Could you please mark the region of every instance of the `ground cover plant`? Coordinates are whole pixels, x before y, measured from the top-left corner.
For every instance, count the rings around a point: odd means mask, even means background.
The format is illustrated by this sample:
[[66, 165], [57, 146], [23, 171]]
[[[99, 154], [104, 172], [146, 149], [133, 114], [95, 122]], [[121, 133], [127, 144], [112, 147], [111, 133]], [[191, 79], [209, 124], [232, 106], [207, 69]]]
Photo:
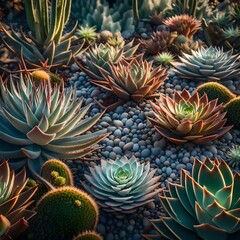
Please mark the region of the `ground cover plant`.
[[0, 240], [16, 239], [25, 240], [89, 240], [198, 239], [209, 240], [213, 239], [240, 240], [240, 73], [240, 33], [240, 6], [237, 0], [123, 0], [50, 0], [3, 0], [0, 5]]

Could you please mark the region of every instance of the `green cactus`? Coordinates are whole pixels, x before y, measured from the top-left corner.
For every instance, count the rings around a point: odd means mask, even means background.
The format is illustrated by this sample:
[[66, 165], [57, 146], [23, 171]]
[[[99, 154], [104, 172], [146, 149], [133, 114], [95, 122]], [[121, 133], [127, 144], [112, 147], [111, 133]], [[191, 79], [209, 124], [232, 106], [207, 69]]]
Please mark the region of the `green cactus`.
[[103, 240], [103, 239], [99, 234], [94, 231], [88, 231], [84, 232], [80, 234], [75, 238], [73, 239], [76, 240]]
[[225, 107], [226, 113], [227, 111], [226, 118], [228, 119], [227, 124], [232, 125], [234, 125], [234, 127], [240, 130], [240, 97], [237, 97], [233, 99], [226, 104]]
[[42, 199], [38, 202], [36, 210], [38, 214], [36, 216], [30, 223], [29, 230], [27, 234], [27, 239], [42, 240], [49, 239], [68, 240], [72, 240], [74, 236], [82, 232], [89, 230], [94, 230], [96, 226], [98, 219], [98, 209], [96, 204], [93, 199], [84, 192], [74, 187], [64, 187], [56, 189], [50, 191], [42, 197]]
[[208, 82], [203, 84], [202, 84], [199, 86], [198, 86], [197, 90], [200, 96], [202, 96], [205, 92], [207, 95], [209, 100], [213, 100], [217, 98], [218, 98], [218, 103], [224, 103], [224, 104], [228, 102], [236, 96], [227, 88], [223, 85], [219, 83], [215, 82]]
[[41, 170], [41, 176], [49, 182], [55, 187], [66, 186], [73, 186], [73, 177], [71, 172], [67, 165], [61, 161], [56, 159], [50, 159], [43, 164]]

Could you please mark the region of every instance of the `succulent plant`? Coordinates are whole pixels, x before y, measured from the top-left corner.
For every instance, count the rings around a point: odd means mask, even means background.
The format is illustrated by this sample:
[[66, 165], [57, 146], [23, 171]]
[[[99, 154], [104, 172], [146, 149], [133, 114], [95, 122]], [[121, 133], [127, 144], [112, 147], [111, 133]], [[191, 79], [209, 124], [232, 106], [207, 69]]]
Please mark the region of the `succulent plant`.
[[235, 167], [239, 167], [240, 165], [240, 146], [233, 145], [229, 150], [227, 153], [227, 159], [226, 161], [228, 162], [229, 166]]
[[107, 40], [107, 42], [110, 46], [123, 48], [125, 44], [124, 38], [122, 37], [121, 33], [118, 32], [116, 33], [111, 37]]
[[107, 1], [103, 0], [94, 0], [88, 1], [81, 0], [73, 2], [72, 13], [75, 18], [79, 20], [80, 24], [84, 26], [91, 26], [89, 27], [95, 26], [98, 32], [102, 30], [108, 30], [113, 33], [117, 31], [121, 32], [126, 31], [134, 32], [135, 27], [133, 23], [133, 12], [129, 4], [129, 0], [123, 0], [125, 1], [118, 0], [114, 3], [112, 7], [110, 7]]
[[80, 40], [88, 42], [88, 43], [95, 42], [97, 38], [96, 28], [95, 27], [91, 27], [85, 26], [87, 27], [80, 26], [76, 31], [75, 36]]
[[85, 175], [86, 179], [92, 185], [88, 185], [86, 182], [82, 182], [83, 187], [93, 196], [96, 198], [97, 203], [101, 206], [103, 210], [121, 215], [125, 213], [132, 213], [139, 207], [149, 202], [153, 201], [153, 197], [161, 190], [157, 188], [161, 182], [158, 182], [160, 176], [153, 177], [157, 169], [150, 171], [150, 163], [144, 164], [140, 164], [134, 156], [129, 159], [125, 156], [114, 161], [112, 160], [101, 160], [101, 166], [95, 166], [90, 168], [91, 175]]
[[240, 48], [240, 44], [239, 40], [240, 36], [240, 27], [238, 26], [235, 27], [231, 26], [232, 27], [225, 28], [223, 31], [223, 37], [230, 43], [233, 48], [238, 50], [239, 52]]
[[[158, 233], [168, 239], [227, 239], [231, 240], [239, 238], [240, 231], [239, 216], [240, 206], [239, 201], [240, 195], [239, 191], [240, 181], [240, 176], [239, 172], [234, 175], [228, 166], [225, 161], [216, 159], [212, 161], [208, 158], [206, 158], [203, 163], [196, 159], [194, 161], [191, 177], [187, 170], [181, 169], [180, 184], [168, 183], [168, 190], [163, 191], [163, 196], [160, 196], [160, 201], [166, 211], [169, 215], [169, 217], [159, 217], [161, 219], [151, 220], [151, 222]], [[152, 236], [147, 234], [146, 239], [160, 239], [159, 235]]]
[[240, 97], [236, 97], [228, 102], [224, 107], [226, 112], [227, 112], [226, 116], [228, 121], [227, 120], [227, 124], [232, 125], [233, 123], [234, 127], [235, 128], [240, 129]]
[[172, 32], [164, 30], [162, 31], [157, 31], [152, 33], [151, 38], [146, 40], [142, 39], [139, 40], [142, 48], [143, 48], [146, 54], [150, 54], [154, 55], [161, 52], [166, 51], [169, 49], [172, 44], [174, 40], [177, 36], [177, 34], [176, 32], [170, 33]]
[[27, 36], [20, 30], [20, 37], [11, 27], [11, 34], [3, 25], [2, 28], [5, 38], [1, 37], [2, 41], [9, 50], [21, 59], [23, 58], [26, 63], [31, 66], [48, 66], [48, 68], [59, 66], [67, 65], [72, 61], [72, 57], [84, 51], [81, 50], [83, 45], [75, 44], [73, 43], [72, 38], [77, 27], [77, 23], [71, 32], [67, 33], [63, 36], [63, 30], [69, 18], [72, 0], [52, 0], [50, 8], [48, 1], [36, 0], [25, 0], [25, 6], [27, 22], [32, 34]]
[[212, 10], [210, 6], [208, 5], [207, 1], [203, 0], [173, 0], [172, 3], [172, 8], [168, 10], [166, 14], [169, 16], [185, 14], [187, 14], [194, 17], [195, 18], [199, 19], [199, 20], [203, 18], [208, 19], [210, 19], [212, 16]]
[[14, 171], [10, 171], [10, 168], [7, 161], [0, 164], [0, 239], [17, 239], [21, 233], [22, 233], [27, 229], [28, 225], [28, 220], [37, 213], [26, 208], [32, 203], [31, 199], [38, 187], [32, 187], [25, 191], [24, 190], [28, 180], [26, 178], [26, 173], [25, 169], [15, 175]]
[[98, 210], [97, 206], [95, 202], [89, 195], [82, 191], [74, 187], [64, 187], [56, 189], [50, 191], [41, 198], [37, 205], [36, 210], [38, 214], [32, 219], [27, 235], [28, 235], [27, 239], [41, 240], [48, 239], [68, 240], [72, 240], [74, 236], [82, 232], [95, 229], [98, 221]]
[[49, 182], [55, 187], [69, 186], [73, 186], [73, 177], [71, 172], [69, 168], [66, 164], [61, 161], [57, 159], [49, 159], [42, 165], [40, 175]]
[[236, 96], [228, 89], [228, 88], [221, 84], [217, 82], [206, 82], [208, 83], [204, 83], [198, 86], [197, 89], [199, 95], [202, 96], [206, 93], [209, 101], [216, 99], [218, 99], [218, 103], [222, 103], [224, 104], [228, 102]]
[[177, 35], [183, 35], [188, 38], [192, 39], [195, 33], [200, 29], [201, 25], [201, 21], [200, 21], [193, 17], [186, 14], [182, 14], [184, 15], [177, 15], [172, 17], [166, 18], [168, 19], [163, 20], [163, 22], [167, 27], [171, 29], [171, 31], [175, 31], [179, 34]]
[[197, 144], [204, 144], [217, 138], [223, 135], [230, 130], [232, 126], [224, 126], [227, 120], [224, 116], [227, 114], [223, 112], [223, 108], [222, 104], [217, 105], [217, 99], [210, 101], [209, 102], [206, 93], [200, 98], [197, 91], [191, 96], [186, 89], [179, 93], [175, 91], [173, 99], [168, 96], [161, 95], [159, 100], [155, 103], [150, 101], [150, 103], [154, 111], [154, 118], [147, 117], [148, 119], [159, 133], [170, 141], [176, 144], [180, 144], [191, 141]]
[[98, 234], [94, 231], [88, 231], [84, 232], [80, 234], [75, 238], [73, 239], [76, 240], [103, 240], [103, 238]]
[[174, 57], [171, 53], [167, 52], [162, 52], [158, 54], [154, 57], [154, 62], [158, 64], [161, 64], [165, 66], [168, 65], [170, 65], [174, 58]]
[[158, 12], [155, 11], [154, 14], [153, 13], [150, 17], [150, 21], [149, 22], [152, 26], [156, 26], [161, 25], [164, 18], [163, 13], [163, 12], [158, 13]]
[[138, 47], [138, 45], [133, 46], [133, 41], [132, 41], [122, 47], [119, 46], [117, 47], [110, 46], [108, 43], [106, 44], [95, 45], [92, 49], [89, 50], [89, 56], [88, 56], [86, 61], [85, 66], [79, 62], [77, 62], [77, 64], [81, 69], [84, 72], [89, 75], [89, 77], [95, 80], [104, 80], [104, 79], [99, 69], [100, 68], [101, 68], [108, 72], [110, 70], [109, 63], [117, 64], [115, 63], [117, 63], [124, 58], [127, 59], [131, 59], [136, 51]]
[[39, 173], [41, 165], [48, 159], [54, 158], [69, 159], [74, 159], [82, 157], [96, 149], [94, 146], [108, 135], [102, 131], [84, 134], [98, 121], [102, 114], [98, 114], [92, 117], [89, 117], [82, 120], [90, 107], [90, 105], [81, 108], [83, 100], [76, 98], [76, 91], [71, 90], [63, 92], [60, 86], [56, 85], [52, 88], [50, 84], [44, 82], [36, 89], [28, 75], [25, 80], [22, 75], [15, 85], [13, 79], [10, 80], [10, 89], [0, 80], [1, 99], [0, 97], [0, 114], [1, 118], [0, 127], [0, 146], [1, 144], [0, 154], [1, 158], [5, 158], [10, 159], [9, 162], [14, 169], [20, 168], [26, 164], [33, 172]]
[[138, 102], [145, 98], [151, 98], [155, 96], [156, 91], [162, 84], [166, 79], [168, 75], [165, 69], [160, 66], [152, 70], [152, 63], [145, 60], [139, 60], [135, 58], [130, 61], [123, 60], [116, 64], [111, 64], [109, 72], [102, 70], [104, 69], [99, 68], [100, 71], [105, 80], [106, 81], [98, 80], [92, 80], [91, 82], [102, 88], [106, 89], [108, 91], [112, 92], [122, 99], [127, 100], [131, 99]]
[[207, 48], [202, 47], [197, 51], [192, 51], [191, 55], [183, 53], [183, 57], [179, 57], [180, 62], [173, 62], [172, 64], [175, 68], [175, 72], [182, 77], [186, 78], [199, 80], [204, 81], [221, 81], [233, 79], [240, 77], [240, 73], [237, 68], [240, 66], [240, 62], [237, 62], [238, 55], [232, 55], [232, 50], [225, 52], [220, 48], [215, 47], [211, 47]]
[[98, 40], [99, 42], [104, 44], [107, 43], [108, 40], [113, 37], [113, 33], [108, 30], [105, 30], [101, 31], [98, 35]]

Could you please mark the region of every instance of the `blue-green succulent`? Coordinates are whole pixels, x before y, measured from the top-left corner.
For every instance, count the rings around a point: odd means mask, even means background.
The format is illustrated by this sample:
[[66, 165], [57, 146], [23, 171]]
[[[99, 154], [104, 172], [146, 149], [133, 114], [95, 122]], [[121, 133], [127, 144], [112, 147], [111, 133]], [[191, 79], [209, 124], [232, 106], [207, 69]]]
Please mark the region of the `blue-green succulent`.
[[98, 204], [106, 211], [118, 214], [130, 213], [136, 211], [137, 208], [149, 202], [153, 201], [153, 197], [161, 190], [158, 189], [160, 176], [154, 176], [156, 170], [150, 170], [150, 163], [145, 164], [141, 164], [134, 156], [129, 159], [125, 156], [116, 160], [101, 160], [101, 166], [95, 166], [90, 168], [91, 175], [85, 175], [86, 178], [90, 185], [83, 181], [82, 184], [87, 191], [93, 196], [94, 196]]

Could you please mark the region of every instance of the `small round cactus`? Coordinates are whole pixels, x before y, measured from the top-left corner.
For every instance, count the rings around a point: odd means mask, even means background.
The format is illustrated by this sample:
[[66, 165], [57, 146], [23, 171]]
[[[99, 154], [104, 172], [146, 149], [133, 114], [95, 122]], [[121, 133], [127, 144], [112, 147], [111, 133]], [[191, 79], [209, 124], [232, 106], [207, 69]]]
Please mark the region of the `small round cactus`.
[[74, 236], [85, 231], [90, 230], [95, 230], [98, 219], [98, 209], [96, 204], [92, 198], [84, 192], [74, 187], [64, 187], [56, 189], [50, 191], [42, 197], [42, 199], [38, 202], [36, 210], [38, 214], [36, 216], [30, 223], [30, 227], [28, 233], [28, 239], [41, 240], [49, 239], [68, 240], [72, 240]]
[[215, 82], [206, 82], [208, 83], [201, 84], [197, 89], [198, 92], [201, 97], [205, 92], [207, 95], [209, 100], [213, 100], [217, 98], [218, 98], [218, 103], [226, 103], [233, 99], [235, 96], [230, 90], [223, 85], [219, 83]]
[[225, 109], [227, 113], [226, 116], [227, 120], [227, 124], [230, 125], [234, 125], [234, 128], [240, 129], [240, 97], [236, 97], [230, 101], [225, 105]]
[[103, 240], [103, 239], [99, 234], [94, 231], [88, 231], [84, 232], [80, 234], [75, 238], [73, 239], [76, 240]]
[[113, 34], [108, 30], [103, 30], [103, 32], [102, 30], [98, 36], [98, 40], [102, 43], [106, 43], [109, 39], [113, 37]]
[[71, 172], [67, 165], [61, 161], [56, 159], [50, 159], [43, 164], [41, 168], [41, 176], [49, 182], [55, 187], [68, 186], [73, 186], [73, 177]]
[[230, 166], [235, 167], [239, 167], [240, 165], [240, 146], [232, 146], [234, 147], [230, 148], [227, 154], [227, 160], [226, 160]]
[[33, 80], [37, 82], [44, 81], [50, 81], [50, 76], [46, 71], [40, 70], [36, 70], [32, 72], [31, 75]]

